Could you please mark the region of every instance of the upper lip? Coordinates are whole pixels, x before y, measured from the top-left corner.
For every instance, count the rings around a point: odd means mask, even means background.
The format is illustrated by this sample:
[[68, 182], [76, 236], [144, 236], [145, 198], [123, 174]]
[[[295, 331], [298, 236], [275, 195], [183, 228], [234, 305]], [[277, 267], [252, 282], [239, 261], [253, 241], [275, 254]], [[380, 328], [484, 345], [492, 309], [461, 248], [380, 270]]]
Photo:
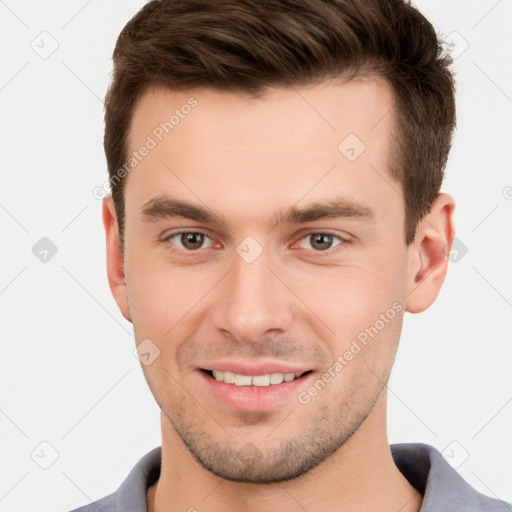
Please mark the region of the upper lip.
[[229, 361], [218, 361], [201, 366], [197, 369], [212, 371], [212, 370], [235, 373], [235, 374], [252, 376], [276, 373], [280, 373], [284, 374], [289, 373], [303, 373], [313, 369], [302, 364], [296, 364], [273, 361], [263, 362], [253, 362], [235, 361], [231, 360]]

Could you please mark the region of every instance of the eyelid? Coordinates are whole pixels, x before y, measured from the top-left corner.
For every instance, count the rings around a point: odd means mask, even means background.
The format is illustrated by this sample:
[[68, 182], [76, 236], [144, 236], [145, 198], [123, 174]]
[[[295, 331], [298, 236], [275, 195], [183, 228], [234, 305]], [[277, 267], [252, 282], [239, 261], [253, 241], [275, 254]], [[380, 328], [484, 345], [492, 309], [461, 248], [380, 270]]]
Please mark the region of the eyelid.
[[198, 233], [202, 234], [211, 238], [211, 237], [208, 233], [208, 232], [200, 228], [190, 228], [186, 229], [182, 228], [177, 228], [176, 230], [172, 230], [166, 231], [162, 234], [160, 238], [161, 240], [165, 240], [170, 238], [179, 234], [190, 233]]

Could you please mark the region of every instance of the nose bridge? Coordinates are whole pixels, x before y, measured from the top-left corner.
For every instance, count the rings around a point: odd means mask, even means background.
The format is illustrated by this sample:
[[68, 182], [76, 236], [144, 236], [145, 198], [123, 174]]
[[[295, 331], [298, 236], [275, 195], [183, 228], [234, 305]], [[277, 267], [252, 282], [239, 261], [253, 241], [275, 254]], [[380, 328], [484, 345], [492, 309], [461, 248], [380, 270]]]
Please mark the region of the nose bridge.
[[244, 253], [236, 253], [233, 258], [232, 269], [224, 281], [215, 305], [215, 319], [216, 327], [241, 342], [255, 341], [269, 331], [283, 331], [287, 329], [291, 321], [292, 315], [290, 300], [290, 294], [286, 292], [286, 288], [268, 267], [272, 264], [269, 255], [265, 250], [255, 259], [245, 258]]

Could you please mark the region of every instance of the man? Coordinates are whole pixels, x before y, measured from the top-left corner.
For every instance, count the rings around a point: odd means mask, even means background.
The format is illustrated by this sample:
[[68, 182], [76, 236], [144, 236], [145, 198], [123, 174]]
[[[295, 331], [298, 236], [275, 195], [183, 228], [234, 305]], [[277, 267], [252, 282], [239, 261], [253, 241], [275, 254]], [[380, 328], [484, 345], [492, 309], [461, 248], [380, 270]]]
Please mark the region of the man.
[[132, 323], [144, 374], [161, 410], [162, 446], [143, 457], [116, 493], [78, 510], [154, 511], [185, 510], [373, 511], [510, 510], [509, 504], [477, 494], [442, 458], [435, 448], [420, 444], [389, 445], [386, 432], [386, 386], [397, 350], [404, 312], [418, 313], [432, 305], [444, 280], [453, 236], [453, 199], [440, 191], [455, 120], [454, 84], [449, 65], [430, 23], [410, 5], [398, 0], [259, 0], [150, 1], [123, 29], [115, 48], [113, 81], [107, 94], [105, 143], [112, 193], [103, 203], [109, 285], [124, 317]]

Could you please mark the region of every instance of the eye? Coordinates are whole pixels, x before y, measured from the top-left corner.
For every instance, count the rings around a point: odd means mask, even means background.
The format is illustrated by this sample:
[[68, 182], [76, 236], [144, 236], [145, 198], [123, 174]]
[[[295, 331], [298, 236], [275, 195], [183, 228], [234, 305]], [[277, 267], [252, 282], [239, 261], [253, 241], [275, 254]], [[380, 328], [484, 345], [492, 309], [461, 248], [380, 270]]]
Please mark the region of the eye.
[[[171, 234], [165, 237], [164, 240], [170, 242], [174, 245], [178, 245], [179, 249], [183, 249], [189, 252], [193, 252], [199, 249], [204, 248], [203, 246], [206, 239], [210, 240], [211, 244], [213, 242], [205, 233], [192, 231], [179, 231]], [[180, 243], [182, 247], [179, 247]]]
[[[309, 249], [311, 246], [316, 252], [326, 251], [334, 247], [336, 247], [347, 241], [339, 236], [334, 234], [321, 232], [316, 233], [310, 233], [304, 237], [300, 239], [299, 243], [299, 247]], [[310, 247], [304, 247], [304, 241], [306, 241], [306, 245], [310, 244]], [[338, 243], [334, 243], [337, 238]]]
[[[202, 232], [196, 231], [181, 231], [168, 234], [162, 241], [168, 242], [186, 252], [195, 252], [212, 246], [214, 242], [209, 236]], [[316, 252], [324, 252], [348, 242], [347, 240], [338, 235], [326, 232], [314, 232], [306, 235], [299, 240], [298, 247], [306, 249], [312, 249]]]

